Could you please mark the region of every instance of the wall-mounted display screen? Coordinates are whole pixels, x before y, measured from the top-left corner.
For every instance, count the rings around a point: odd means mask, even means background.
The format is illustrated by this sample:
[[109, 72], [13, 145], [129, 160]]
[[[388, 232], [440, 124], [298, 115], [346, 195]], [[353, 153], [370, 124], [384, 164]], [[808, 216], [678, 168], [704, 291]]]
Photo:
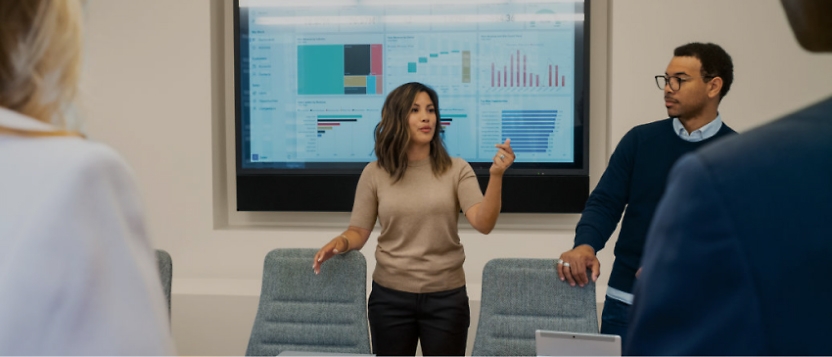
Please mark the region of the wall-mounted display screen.
[[[485, 183], [496, 145], [509, 138], [518, 158], [506, 175], [506, 185], [555, 185], [587, 181], [585, 185], [546, 189], [572, 192], [576, 199], [547, 197], [546, 204], [517, 202], [517, 212], [579, 212], [588, 193], [587, 132], [587, 72], [586, 3], [582, 1], [488, 0], [449, 1], [321, 0], [289, 1], [281, 0], [239, 0], [235, 4], [235, 44], [237, 131], [238, 210], [350, 210], [357, 177], [368, 162], [375, 160], [373, 132], [380, 119], [382, 105], [388, 92], [406, 82], [421, 82], [435, 89], [439, 96], [441, 135], [450, 154], [467, 160]], [[282, 194], [270, 185], [293, 185], [292, 191]], [[291, 201], [316, 199], [337, 200], [321, 204]], [[326, 187], [305, 186], [314, 181]], [[302, 193], [316, 189], [319, 195]], [[504, 207], [516, 206], [506, 200]]]

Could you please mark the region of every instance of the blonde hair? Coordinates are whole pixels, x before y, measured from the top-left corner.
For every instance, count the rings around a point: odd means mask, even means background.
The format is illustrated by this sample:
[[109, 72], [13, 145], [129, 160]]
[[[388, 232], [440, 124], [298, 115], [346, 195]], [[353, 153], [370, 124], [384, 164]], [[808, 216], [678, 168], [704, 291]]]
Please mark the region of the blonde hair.
[[80, 74], [82, 46], [81, 5], [78, 0], [0, 0], [0, 106], [61, 128], [65, 128], [66, 122], [65, 113], [71, 106], [76, 94]]

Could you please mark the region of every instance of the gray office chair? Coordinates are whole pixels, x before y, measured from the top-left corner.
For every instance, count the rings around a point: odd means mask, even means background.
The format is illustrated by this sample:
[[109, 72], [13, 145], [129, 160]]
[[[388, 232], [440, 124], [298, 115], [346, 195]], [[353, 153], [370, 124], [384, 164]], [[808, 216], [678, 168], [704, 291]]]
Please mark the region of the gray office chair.
[[313, 258], [318, 249], [276, 249], [267, 254], [265, 261], [261, 296], [246, 355], [277, 355], [284, 351], [322, 353], [326, 354], [335, 353], [370, 354], [370, 345], [366, 298], [366, 260], [360, 252], [354, 251], [335, 256], [323, 264], [320, 275], [315, 275], [312, 268]]
[[156, 253], [156, 258], [164, 293], [167, 300], [168, 311], [168, 315], [170, 318], [171, 308], [171, 297], [172, 275], [172, 260], [170, 255], [165, 251], [157, 248]]
[[477, 356], [501, 356], [505, 355], [526, 356], [536, 356], [535, 343], [535, 331], [538, 329], [590, 333], [599, 333], [595, 298], [595, 285], [591, 282], [584, 287], [571, 287], [568, 283], [559, 280], [553, 259], [493, 259], [484, 266], [480, 315], [472, 355]]

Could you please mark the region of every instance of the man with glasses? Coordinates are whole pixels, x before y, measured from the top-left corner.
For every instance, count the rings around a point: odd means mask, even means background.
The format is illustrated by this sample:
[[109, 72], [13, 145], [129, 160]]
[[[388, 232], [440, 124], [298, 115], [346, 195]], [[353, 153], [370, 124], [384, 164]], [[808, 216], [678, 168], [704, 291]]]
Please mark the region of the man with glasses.
[[[735, 137], [728, 138], [682, 158], [669, 175], [667, 193], [660, 203], [644, 249], [643, 271], [635, 288], [636, 299], [632, 312], [632, 326], [623, 352], [628, 355], [831, 355], [832, 287], [829, 276], [832, 271], [832, 235], [829, 224], [832, 213], [832, 96], [813, 105]], [[781, 0], [790, 24], [799, 42], [805, 49], [815, 52], [832, 52], [832, 0]]]
[[612, 269], [602, 316], [601, 333], [620, 335], [623, 339], [627, 330], [628, 314], [633, 300], [632, 289], [640, 264], [645, 238], [657, 205], [663, 193], [668, 173], [678, 158], [720, 138], [736, 133], [723, 123], [718, 111], [719, 103], [729, 90], [733, 80], [733, 65], [730, 57], [720, 46], [709, 43], [691, 43], [676, 48], [664, 75], [655, 76], [655, 81], [664, 93], [664, 101], [670, 118], [634, 127], [621, 140], [610, 159], [608, 166], [589, 198], [576, 229], [574, 248], [560, 255], [557, 268], [560, 279], [582, 287], [590, 281], [586, 270], [591, 269], [592, 282], [598, 278], [601, 267], [595, 253], [605, 246], [626, 208], [615, 250], [615, 260]]

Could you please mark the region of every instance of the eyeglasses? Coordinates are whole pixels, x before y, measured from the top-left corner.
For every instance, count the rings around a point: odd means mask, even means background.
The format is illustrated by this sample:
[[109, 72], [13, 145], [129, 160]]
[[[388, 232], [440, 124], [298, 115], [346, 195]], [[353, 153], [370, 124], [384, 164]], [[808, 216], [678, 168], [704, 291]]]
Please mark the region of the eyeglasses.
[[[656, 75], [655, 78], [656, 83], [660, 90], [664, 90], [667, 85], [669, 85], [672, 91], [678, 91], [681, 87], [681, 83], [689, 81], [694, 78], [683, 78], [676, 76]], [[703, 76], [703, 81], [707, 82], [711, 79], [715, 78], [715, 76]]]

